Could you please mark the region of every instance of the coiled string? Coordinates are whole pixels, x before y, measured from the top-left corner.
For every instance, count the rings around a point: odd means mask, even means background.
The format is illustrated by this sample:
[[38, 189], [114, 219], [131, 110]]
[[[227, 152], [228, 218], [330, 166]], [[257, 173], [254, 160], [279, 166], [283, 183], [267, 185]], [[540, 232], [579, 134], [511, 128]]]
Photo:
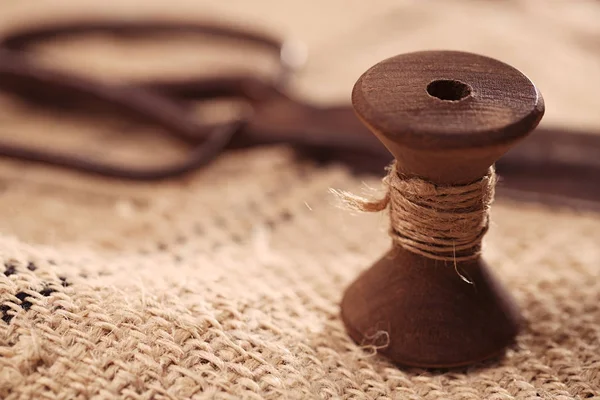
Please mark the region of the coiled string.
[[389, 206], [390, 220], [391, 224], [389, 233], [394, 243], [407, 250], [435, 260], [450, 261], [463, 261], [477, 258], [481, 252], [482, 240], [489, 227], [489, 209], [494, 197], [494, 190], [497, 179], [494, 168], [490, 168], [487, 174], [481, 179], [471, 183], [460, 185], [441, 185], [432, 183], [422, 179], [404, 177], [398, 173], [395, 162], [388, 168], [388, 175], [382, 180], [387, 189], [386, 195], [380, 200], [370, 200], [344, 191], [332, 190], [350, 209], [366, 212], [381, 212]]

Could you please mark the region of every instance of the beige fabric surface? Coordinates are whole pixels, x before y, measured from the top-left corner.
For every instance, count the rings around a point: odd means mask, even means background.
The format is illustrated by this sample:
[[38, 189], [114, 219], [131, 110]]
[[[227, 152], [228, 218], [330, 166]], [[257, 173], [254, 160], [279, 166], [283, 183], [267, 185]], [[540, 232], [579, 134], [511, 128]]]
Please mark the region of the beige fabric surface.
[[[363, 191], [363, 183], [379, 189], [378, 177], [355, 177], [339, 164], [323, 167], [299, 159], [285, 146], [228, 153], [207, 168], [186, 178], [161, 183], [131, 184], [0, 160], [0, 287], [0, 399], [280, 399], [337, 398], [376, 399], [600, 399], [600, 215], [499, 200], [493, 205], [491, 227], [484, 243], [484, 256], [518, 301], [528, 325], [504, 357], [476, 366], [446, 372], [397, 368], [368, 348], [360, 348], [347, 337], [339, 317], [339, 302], [345, 286], [389, 248], [387, 216], [355, 214], [339, 208], [328, 188]], [[103, 13], [129, 17], [161, 15], [190, 18], [220, 15], [266, 25], [306, 41], [312, 58], [294, 88], [312, 102], [347, 101], [351, 86], [361, 72], [380, 59], [401, 52], [426, 48], [457, 48], [494, 56], [517, 66], [539, 84], [548, 106], [546, 123], [600, 128], [599, 100], [593, 89], [600, 87], [599, 2], [383, 2], [330, 1], [317, 4], [260, 1], [137, 3], [4, 2], [0, 3], [0, 29], [56, 16]], [[125, 49], [114, 43], [73, 43], [47, 58], [59, 66], [69, 59], [79, 71], [107, 78], [189, 72], [204, 53], [191, 51], [188, 43], [174, 42]], [[0, 107], [1, 134], [17, 140], [53, 137], [55, 145], [63, 144], [98, 153], [89, 140], [130, 145], [119, 133], [147, 132], [143, 128], [108, 119], [97, 121], [53, 116], [3, 98]], [[129, 151], [113, 148], [108, 154], [144, 162], [176, 154], [177, 148], [166, 151], [155, 136]]]

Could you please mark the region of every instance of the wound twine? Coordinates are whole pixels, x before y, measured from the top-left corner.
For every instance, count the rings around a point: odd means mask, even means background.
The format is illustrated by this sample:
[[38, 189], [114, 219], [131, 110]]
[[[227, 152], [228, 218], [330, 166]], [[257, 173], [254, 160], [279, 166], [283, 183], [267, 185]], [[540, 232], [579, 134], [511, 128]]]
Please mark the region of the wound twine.
[[462, 185], [437, 185], [419, 178], [407, 178], [397, 173], [395, 161], [388, 169], [388, 175], [382, 180], [387, 189], [386, 195], [381, 200], [369, 200], [345, 191], [331, 190], [351, 209], [366, 212], [379, 212], [389, 206], [391, 226], [389, 231], [394, 243], [407, 250], [435, 260], [450, 261], [462, 261], [477, 258], [481, 252], [482, 240], [489, 227], [489, 208], [493, 200], [496, 178], [495, 169], [491, 167], [486, 175], [478, 181]]

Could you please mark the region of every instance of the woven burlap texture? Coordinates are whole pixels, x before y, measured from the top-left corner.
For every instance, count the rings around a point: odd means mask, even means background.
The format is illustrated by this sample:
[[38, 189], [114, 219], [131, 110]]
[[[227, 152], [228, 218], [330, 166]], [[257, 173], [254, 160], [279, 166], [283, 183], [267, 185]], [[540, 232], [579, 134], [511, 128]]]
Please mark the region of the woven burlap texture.
[[[302, 398], [569, 399], [597, 395], [600, 384], [600, 286], [598, 276], [600, 217], [497, 202], [485, 249], [486, 257], [519, 302], [529, 325], [504, 359], [477, 368], [443, 373], [398, 369], [373, 353], [373, 349], [361, 349], [348, 338], [339, 317], [338, 303], [345, 286], [389, 247], [384, 215], [351, 215], [337, 207], [328, 191], [329, 186], [360, 190], [357, 180], [339, 167], [319, 168], [295, 161], [286, 149], [270, 149], [227, 157], [190, 181], [141, 190], [115, 190], [98, 182], [87, 192], [46, 191], [46, 209], [38, 210], [29, 230], [52, 230], [49, 220], [59, 206], [58, 198], [70, 204], [60, 215], [71, 228], [103, 220], [106, 230], [92, 233], [96, 242], [108, 241], [111, 247], [92, 251], [88, 246], [29, 245], [3, 236], [0, 245], [5, 274], [0, 274], [1, 305], [4, 316], [0, 324], [0, 397], [6, 399], [151, 398]], [[24, 183], [7, 194], [14, 203], [40, 194], [38, 185]], [[89, 202], [96, 202], [97, 215], [89, 216]]]
[[[287, 147], [275, 147], [228, 153], [206, 169], [188, 177], [163, 183], [133, 184], [90, 177], [2, 160], [0, 169], [0, 399], [312, 399], [600, 399], [600, 215], [499, 200], [492, 207], [490, 230], [484, 242], [484, 257], [520, 305], [527, 325], [504, 357], [477, 366], [449, 371], [433, 371], [397, 368], [368, 348], [355, 344], [347, 336], [339, 316], [339, 302], [346, 286], [390, 247], [388, 214], [359, 214], [340, 208], [329, 188], [363, 193], [363, 182], [380, 189], [380, 177], [353, 176], [343, 165], [320, 166], [299, 158]], [[539, 2], [512, 2], [503, 8], [448, 1], [431, 8], [410, 3], [401, 13], [384, 12], [401, 2], [380, 2], [379, 8], [331, 2], [322, 6], [343, 15], [336, 24], [310, 6], [279, 7], [273, 2], [236, 2], [238, 13], [246, 12], [258, 21], [277, 21], [304, 35], [317, 55], [298, 90], [326, 103], [333, 98], [347, 102], [351, 84], [363, 70], [383, 56], [426, 47], [451, 47], [449, 34], [470, 50], [498, 56], [536, 76], [551, 107], [549, 121], [598, 125], [597, 98], [572, 97], [585, 93], [585, 71], [595, 71], [597, 58], [585, 59], [594, 42], [575, 39], [591, 35], [597, 22], [581, 3], [567, 5], [559, 18]], [[116, 153], [137, 127], [107, 120], [91, 121], [52, 117], [2, 98], [0, 117], [3, 131], [39, 140], [53, 136], [55, 146], [69, 144], [98, 155], [83, 134], [89, 131]], [[123, 54], [109, 44], [81, 45], [70, 56], [83, 55], [76, 66], [91, 74], [120, 75], [105, 65], [123, 65]], [[26, 15], [62, 15], [69, 6], [15, 4], [18, 11], [2, 14], [4, 27], [23, 22]], [[400, 18], [406, 23], [405, 43], [397, 46], [362, 20], [392, 23]], [[556, 61], [535, 63], [542, 54], [581, 67], [579, 74], [561, 82]], [[203, 16], [201, 4], [211, 3], [213, 11], [224, 12], [217, 2], [196, 2], [179, 9], [170, 2], [157, 8]], [[158, 158], [154, 139], [134, 146], [136, 162]], [[179, 65], [168, 57], [151, 58], [134, 73], [144, 76], [157, 62], [158, 70]], [[499, 39], [512, 32], [526, 44], [509, 46]], [[344, 47], [332, 46], [360, 30], [366, 34]], [[153, 15], [151, 11], [133, 7], [125, 15]], [[183, 64], [193, 68], [195, 52], [185, 55]], [[149, 47], [142, 47], [135, 54], [156, 56]], [[340, 58], [336, 62], [326, 55], [334, 47]], [[457, 26], [481, 28], [476, 36]], [[96, 2], [87, 9], [113, 9]], [[427, 31], [410, 21], [427, 21]], [[538, 14], [537, 26], [527, 21]], [[472, 23], [458, 23], [469, 17]]]

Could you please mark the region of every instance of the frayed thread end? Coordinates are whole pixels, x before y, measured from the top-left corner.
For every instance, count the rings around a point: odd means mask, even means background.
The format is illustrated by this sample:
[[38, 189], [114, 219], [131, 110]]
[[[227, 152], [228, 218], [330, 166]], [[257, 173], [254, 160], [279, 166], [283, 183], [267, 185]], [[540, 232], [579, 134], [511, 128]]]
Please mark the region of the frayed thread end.
[[371, 200], [361, 196], [345, 191], [330, 188], [329, 191], [347, 208], [355, 211], [366, 212], [379, 212], [383, 210], [388, 206], [390, 199], [388, 191], [382, 199]]

